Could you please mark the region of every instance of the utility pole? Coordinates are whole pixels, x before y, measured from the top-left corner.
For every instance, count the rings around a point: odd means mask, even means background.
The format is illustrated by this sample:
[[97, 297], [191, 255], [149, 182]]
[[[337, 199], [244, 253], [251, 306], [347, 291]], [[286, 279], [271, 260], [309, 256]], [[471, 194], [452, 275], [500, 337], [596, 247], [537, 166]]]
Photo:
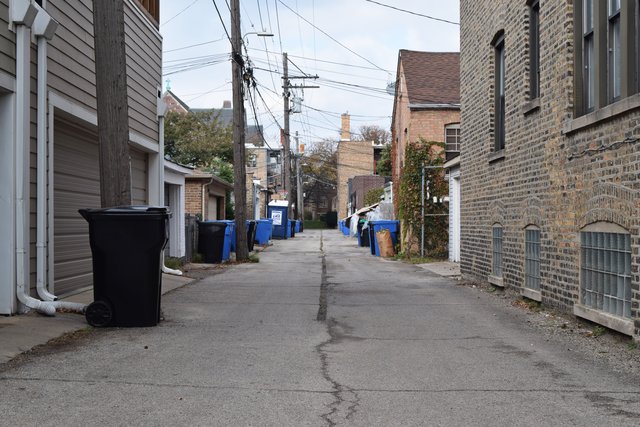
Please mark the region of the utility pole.
[[94, 33], [98, 130], [100, 177], [101, 207], [131, 205], [131, 180], [129, 146], [129, 132], [124, 19], [124, 1], [115, 1], [93, 0]]
[[233, 139], [234, 173], [235, 220], [236, 230], [236, 260], [243, 261], [248, 258], [248, 251], [246, 227], [246, 183], [245, 150], [245, 121], [243, 87], [243, 75], [244, 61], [242, 57], [241, 45], [240, 18], [239, 0], [231, 0], [231, 16], [232, 72], [233, 110]]
[[[284, 190], [287, 196], [287, 200], [290, 201], [291, 199], [290, 193], [291, 189], [290, 170], [291, 166], [290, 159], [290, 136], [289, 132], [290, 110], [290, 102], [289, 98], [290, 96], [289, 87], [290, 85], [288, 73], [288, 54], [283, 52], [283, 67], [284, 109], [284, 145], [283, 168], [283, 182]], [[291, 211], [291, 205], [289, 202], [289, 215]]]
[[[284, 170], [283, 175], [283, 183], [289, 205], [289, 215], [291, 212], [291, 202], [294, 198], [292, 192], [293, 186], [291, 169], [292, 165], [290, 154], [290, 136], [289, 125], [291, 109], [290, 108], [290, 89], [319, 88], [319, 86], [291, 85], [290, 79], [303, 79], [310, 78], [317, 79], [319, 76], [300, 76], [292, 77], [288, 75], [288, 54], [283, 52], [283, 76], [284, 118], [284, 147], [285, 153], [283, 159], [283, 166]], [[297, 205], [296, 210], [296, 217], [299, 218], [302, 213], [298, 211], [299, 207]]]
[[297, 190], [296, 199], [296, 209], [298, 217], [297, 219], [304, 221], [304, 215], [303, 192], [301, 174], [301, 165], [300, 165], [302, 153], [301, 153], [299, 141], [298, 133], [296, 130], [296, 186]]

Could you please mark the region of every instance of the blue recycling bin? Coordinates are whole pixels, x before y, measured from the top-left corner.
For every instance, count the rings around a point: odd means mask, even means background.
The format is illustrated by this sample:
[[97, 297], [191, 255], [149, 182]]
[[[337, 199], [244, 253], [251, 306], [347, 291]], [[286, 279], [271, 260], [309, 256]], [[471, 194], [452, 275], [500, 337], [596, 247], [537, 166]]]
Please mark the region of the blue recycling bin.
[[394, 248], [397, 244], [397, 240], [399, 229], [399, 221], [395, 220], [377, 220], [369, 222], [369, 227], [373, 227], [373, 234], [374, 238], [373, 242], [369, 242], [373, 245], [372, 252], [375, 248], [375, 255], [380, 257], [380, 253], [376, 235], [377, 232], [383, 229], [386, 229], [390, 231]]
[[273, 239], [287, 239], [290, 235], [290, 226], [288, 216], [288, 202], [284, 201], [271, 201], [268, 206], [268, 217], [272, 220], [273, 226], [272, 235]]
[[267, 245], [270, 239], [271, 229], [272, 225], [270, 219], [260, 219], [256, 221], [255, 243], [257, 243], [260, 245]]
[[295, 223], [295, 233], [299, 233], [300, 231], [300, 226], [301, 222], [300, 220], [296, 220]]
[[[223, 222], [227, 224], [229, 245], [229, 252], [235, 252], [236, 240], [235, 235], [236, 237], [236, 231], [235, 220], [221, 220], [218, 222]], [[230, 258], [230, 254], [227, 258], [228, 259]]]
[[288, 221], [289, 225], [287, 231], [287, 236], [288, 238], [292, 238], [295, 237], [295, 220], [289, 219]]

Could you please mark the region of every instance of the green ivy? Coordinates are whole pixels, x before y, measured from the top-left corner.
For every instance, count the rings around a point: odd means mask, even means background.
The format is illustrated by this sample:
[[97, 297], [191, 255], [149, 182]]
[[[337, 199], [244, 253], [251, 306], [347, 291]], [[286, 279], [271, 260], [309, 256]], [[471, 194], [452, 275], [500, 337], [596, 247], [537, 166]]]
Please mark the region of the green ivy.
[[[433, 258], [446, 258], [448, 250], [448, 215], [448, 204], [440, 202], [448, 193], [448, 184], [444, 177], [444, 172], [443, 168], [430, 169], [429, 166], [442, 166], [444, 154], [444, 143], [427, 141], [421, 138], [419, 142], [409, 143], [406, 149], [404, 170], [400, 179], [398, 200], [399, 218], [402, 222], [402, 231], [404, 245], [403, 252], [409, 257], [420, 253], [421, 224], [423, 220], [421, 216], [422, 176], [422, 167], [425, 166], [425, 256]], [[439, 202], [433, 201], [434, 196]]]

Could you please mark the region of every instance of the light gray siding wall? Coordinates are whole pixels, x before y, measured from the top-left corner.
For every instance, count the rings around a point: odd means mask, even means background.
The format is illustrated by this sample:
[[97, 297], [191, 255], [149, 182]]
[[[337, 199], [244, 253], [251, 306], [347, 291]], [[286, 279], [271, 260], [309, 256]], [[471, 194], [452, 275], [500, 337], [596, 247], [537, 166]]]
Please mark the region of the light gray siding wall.
[[14, 33], [9, 30], [8, 25], [8, 6], [9, 0], [0, 0], [0, 71], [3, 71], [11, 75], [15, 75], [15, 38]]
[[133, 149], [130, 149], [131, 169], [131, 197], [133, 205], [143, 205], [148, 204], [148, 154], [144, 152]]
[[[52, 89], [92, 111], [96, 111], [95, 64], [92, 5], [91, 0], [77, 0], [73, 1], [49, 0], [46, 10], [61, 24], [49, 48], [49, 84]], [[125, 0], [125, 19], [129, 121], [130, 129], [154, 141], [158, 141], [157, 98], [157, 91], [161, 83], [161, 38], [156, 30], [148, 24], [147, 18], [130, 3]]]
[[129, 125], [132, 131], [136, 132], [154, 141], [158, 141], [158, 130], [157, 109], [158, 89], [161, 85], [161, 58], [162, 40], [155, 28], [151, 27], [146, 17], [125, 0], [125, 24], [127, 63], [127, 69], [129, 108]]
[[95, 113], [96, 109], [96, 89], [93, 30], [92, 0], [77, 0], [73, 1], [57, 0], [48, 0], [47, 5], [47, 10], [60, 24], [56, 33], [48, 48], [49, 87], [71, 101]]

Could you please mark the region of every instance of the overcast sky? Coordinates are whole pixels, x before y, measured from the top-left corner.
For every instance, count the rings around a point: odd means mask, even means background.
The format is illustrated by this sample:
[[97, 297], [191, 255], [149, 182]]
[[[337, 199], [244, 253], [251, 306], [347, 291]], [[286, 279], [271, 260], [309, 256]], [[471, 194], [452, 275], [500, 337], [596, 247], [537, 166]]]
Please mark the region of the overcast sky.
[[[318, 75], [319, 79], [292, 80], [293, 84], [321, 86], [317, 89], [294, 90], [295, 94], [302, 98], [302, 113], [291, 115], [290, 128], [292, 135], [299, 131], [301, 143], [309, 144], [321, 139], [339, 139], [340, 115], [347, 112], [351, 115], [351, 130], [356, 133], [360, 126], [374, 124], [389, 130], [394, 98], [384, 90], [395, 78], [399, 49], [446, 52], [459, 52], [459, 26], [419, 15], [459, 23], [459, 0], [261, 0], [240, 0], [242, 32], [258, 86], [253, 94], [258, 120], [270, 145], [279, 144], [279, 128], [283, 126], [282, 71], [282, 52], [289, 54], [289, 76]], [[164, 38], [163, 77], [165, 89], [169, 79], [172, 92], [193, 108], [220, 108], [225, 100], [232, 100], [231, 83], [230, 43], [224, 28], [230, 33], [228, 0], [161, 0], [160, 30]], [[246, 101], [248, 124], [255, 124], [255, 116], [251, 103]], [[267, 38], [248, 33], [264, 30], [275, 35]], [[409, 13], [396, 10], [381, 4], [414, 12]], [[216, 4], [224, 22], [224, 27], [216, 10]]]

